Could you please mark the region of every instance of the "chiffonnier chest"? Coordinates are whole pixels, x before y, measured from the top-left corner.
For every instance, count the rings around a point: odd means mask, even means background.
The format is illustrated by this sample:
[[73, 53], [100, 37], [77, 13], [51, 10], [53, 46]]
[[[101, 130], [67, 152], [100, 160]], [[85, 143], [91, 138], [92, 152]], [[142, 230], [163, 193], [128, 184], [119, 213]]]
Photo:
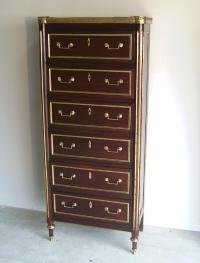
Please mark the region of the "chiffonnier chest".
[[67, 18], [39, 17], [40, 52], [43, 120], [47, 211], [47, 218], [50, 240], [53, 236], [54, 226], [54, 221], [61, 221], [102, 227], [127, 231], [131, 232], [132, 250], [136, 251], [139, 233], [143, 228], [144, 185], [146, 132], [148, 71], [149, 39], [151, 18], [136, 16], [135, 17], [103, 18]]

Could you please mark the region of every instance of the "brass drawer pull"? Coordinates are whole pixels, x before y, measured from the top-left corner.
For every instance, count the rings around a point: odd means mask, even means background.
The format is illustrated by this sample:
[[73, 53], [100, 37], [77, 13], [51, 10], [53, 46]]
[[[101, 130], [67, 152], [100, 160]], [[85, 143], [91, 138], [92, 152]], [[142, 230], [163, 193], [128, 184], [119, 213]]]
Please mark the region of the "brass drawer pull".
[[74, 147], [75, 149], [75, 143], [72, 143], [70, 147], [65, 147], [63, 142], [61, 142], [58, 144], [62, 147], [60, 148], [72, 150]]
[[123, 115], [122, 114], [118, 114], [117, 117], [118, 118], [110, 118], [109, 113], [105, 113], [104, 116], [106, 119], [111, 120], [117, 120], [122, 119]]
[[122, 151], [122, 147], [118, 147], [116, 151], [109, 150], [109, 147], [107, 146], [105, 146], [104, 149], [106, 151], [109, 153], [117, 153]]
[[63, 114], [62, 110], [58, 110], [58, 114], [59, 114], [63, 117], [71, 117], [75, 115], [75, 111], [74, 110], [70, 111], [70, 114], [68, 115]]
[[104, 81], [106, 84], [112, 86], [110, 85], [115, 86], [120, 86], [118, 85], [123, 84], [123, 79], [120, 79], [116, 82], [118, 83], [110, 83], [109, 79], [106, 78]]
[[109, 207], [105, 207], [104, 210], [109, 214], [116, 215], [120, 213], [121, 213], [122, 210], [121, 209], [117, 209], [117, 211], [115, 212], [111, 212], [109, 209]]
[[72, 180], [76, 178], [76, 174], [73, 174], [73, 175], [69, 177], [65, 177], [64, 174], [65, 173], [60, 173], [60, 177], [62, 177], [62, 179], [68, 180]]
[[105, 182], [107, 182], [107, 184], [116, 185], [120, 184], [121, 182], [122, 184], [122, 179], [118, 179], [117, 182], [110, 182], [109, 178], [105, 178]]
[[67, 47], [62, 47], [60, 42], [57, 42], [56, 45], [59, 49], [70, 49], [74, 47], [74, 44], [72, 42], [67, 45]]
[[75, 201], [71, 206], [67, 206], [64, 200], [63, 202], [62, 200], [61, 204], [63, 207], [68, 208], [72, 208], [77, 207], [77, 203]]
[[123, 43], [119, 43], [117, 47], [110, 47], [109, 43], [105, 43], [104, 46], [106, 48], [110, 50], [114, 50], [112, 49], [117, 50], [123, 47], [124, 46]]
[[70, 81], [64, 81], [63, 82], [62, 77], [58, 76], [57, 78], [58, 82], [65, 84], [70, 84], [74, 82], [75, 80], [75, 79], [72, 75], [71, 78], [68, 80]]

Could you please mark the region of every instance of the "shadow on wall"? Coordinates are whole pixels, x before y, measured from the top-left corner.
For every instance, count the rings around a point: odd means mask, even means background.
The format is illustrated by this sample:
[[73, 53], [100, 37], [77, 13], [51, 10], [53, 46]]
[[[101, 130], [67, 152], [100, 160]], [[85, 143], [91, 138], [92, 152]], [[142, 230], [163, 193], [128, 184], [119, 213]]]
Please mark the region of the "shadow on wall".
[[36, 205], [32, 208], [42, 210], [44, 209], [44, 188], [43, 163], [44, 159], [43, 152], [42, 122], [41, 94], [40, 77], [39, 47], [39, 35], [37, 17], [29, 17], [25, 19], [26, 28], [27, 50], [28, 81], [29, 97], [30, 120], [31, 130], [31, 134], [32, 156], [32, 168], [34, 176], [32, 180], [33, 186], [35, 192], [34, 195], [36, 199], [33, 203]]

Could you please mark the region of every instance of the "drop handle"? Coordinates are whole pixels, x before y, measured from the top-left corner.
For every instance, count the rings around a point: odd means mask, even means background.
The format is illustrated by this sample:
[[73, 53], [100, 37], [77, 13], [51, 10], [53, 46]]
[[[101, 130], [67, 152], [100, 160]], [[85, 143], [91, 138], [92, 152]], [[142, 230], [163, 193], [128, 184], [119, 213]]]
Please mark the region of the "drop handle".
[[72, 143], [70, 147], [64, 146], [64, 144], [65, 143], [61, 142], [59, 144], [61, 148], [71, 150], [76, 147], [75, 143]]
[[123, 48], [124, 44], [122, 43], [118, 43], [117, 47], [111, 47], [109, 43], [104, 43], [104, 47], [108, 49], [109, 50], [118, 50], [122, 48]]
[[110, 150], [108, 146], [104, 146], [104, 150], [108, 152], [109, 153], [118, 153], [122, 151], [124, 149], [122, 147], [118, 147], [116, 151]]
[[121, 213], [122, 210], [121, 209], [117, 209], [117, 211], [115, 212], [109, 210], [109, 207], [105, 207], [104, 210], [109, 214], [116, 215], [120, 213]]
[[59, 49], [70, 49], [74, 47], [74, 43], [70, 42], [67, 46], [62, 46], [60, 42], [57, 42], [56, 45]]
[[61, 178], [67, 180], [71, 180], [71, 181], [76, 178], [76, 174], [74, 174], [69, 177], [65, 177], [64, 174], [65, 173], [60, 173], [60, 177], [63, 177]]
[[62, 201], [61, 204], [64, 208], [68, 208], [72, 209], [76, 207], [77, 207], [78, 204], [75, 202], [71, 204], [73, 205], [70, 206], [66, 205], [65, 201]]
[[63, 117], [69, 117], [69, 118], [75, 115], [76, 112], [73, 110], [71, 110], [69, 114], [63, 114], [62, 110], [58, 110], [58, 114], [62, 116]]
[[116, 83], [111, 83], [109, 79], [107, 78], [103, 81], [109, 86], [119, 86], [119, 85], [124, 83], [123, 79], [119, 79]]
[[75, 82], [75, 79], [72, 75], [68, 81], [66, 81], [62, 80], [62, 77], [58, 76], [57, 79], [58, 82], [65, 84], [70, 84], [74, 82]]
[[109, 113], [105, 113], [104, 116], [106, 119], [111, 120], [119, 120], [123, 118], [123, 115], [122, 114], [118, 114], [116, 118], [111, 118]]
[[105, 178], [105, 182], [108, 184], [113, 185], [120, 185], [118, 184], [122, 183], [122, 179], [119, 179], [115, 182], [110, 182], [110, 179], [109, 178]]

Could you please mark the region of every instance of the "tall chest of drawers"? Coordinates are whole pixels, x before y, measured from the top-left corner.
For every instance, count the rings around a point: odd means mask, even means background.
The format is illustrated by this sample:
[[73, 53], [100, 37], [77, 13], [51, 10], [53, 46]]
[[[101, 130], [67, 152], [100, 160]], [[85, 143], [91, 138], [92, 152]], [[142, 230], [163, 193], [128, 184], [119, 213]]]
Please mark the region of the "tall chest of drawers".
[[136, 251], [139, 233], [143, 228], [143, 224], [145, 157], [147, 106], [148, 65], [150, 24], [151, 18], [137, 16], [139, 17], [109, 18], [65, 18], [39, 17], [40, 54], [44, 145], [47, 218], [50, 239], [52, 239], [55, 225], [55, 221], [83, 224], [127, 231], [131, 232], [132, 250]]

